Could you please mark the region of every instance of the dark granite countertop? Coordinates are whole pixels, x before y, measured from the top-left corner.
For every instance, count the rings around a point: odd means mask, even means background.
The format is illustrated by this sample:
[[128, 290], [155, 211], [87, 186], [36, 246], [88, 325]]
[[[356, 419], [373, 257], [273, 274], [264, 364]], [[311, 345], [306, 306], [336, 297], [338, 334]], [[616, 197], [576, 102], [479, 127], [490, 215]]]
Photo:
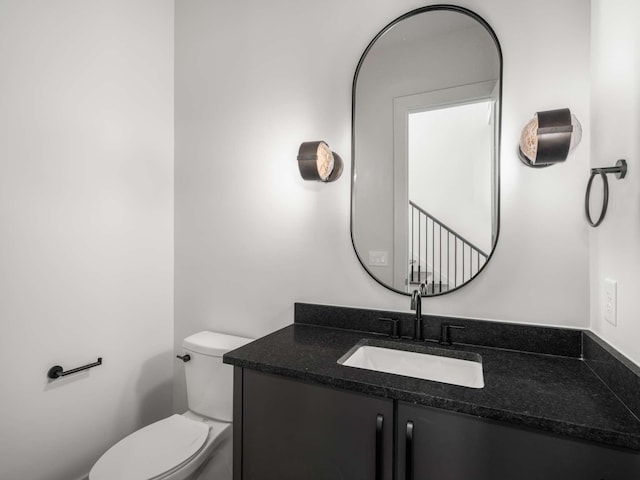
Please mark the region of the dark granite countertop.
[[[358, 342], [366, 338], [387, 341], [387, 337], [380, 334], [295, 323], [224, 355], [225, 363], [348, 390], [482, 417], [610, 445], [640, 451], [640, 421], [581, 358], [519, 351], [472, 345], [456, 345], [448, 348], [477, 353], [482, 356], [485, 386], [481, 390], [340, 365], [336, 361]], [[427, 345], [437, 346], [436, 342], [426, 342]]]

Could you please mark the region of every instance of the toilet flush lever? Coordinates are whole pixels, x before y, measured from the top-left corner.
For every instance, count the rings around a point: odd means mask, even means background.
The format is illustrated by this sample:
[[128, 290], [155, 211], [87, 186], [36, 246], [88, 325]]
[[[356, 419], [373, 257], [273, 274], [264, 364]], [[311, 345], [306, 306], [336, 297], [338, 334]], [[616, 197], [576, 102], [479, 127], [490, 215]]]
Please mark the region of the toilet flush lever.
[[188, 362], [191, 359], [189, 354], [184, 354], [186, 355], [177, 355], [176, 357], [180, 359], [184, 362]]

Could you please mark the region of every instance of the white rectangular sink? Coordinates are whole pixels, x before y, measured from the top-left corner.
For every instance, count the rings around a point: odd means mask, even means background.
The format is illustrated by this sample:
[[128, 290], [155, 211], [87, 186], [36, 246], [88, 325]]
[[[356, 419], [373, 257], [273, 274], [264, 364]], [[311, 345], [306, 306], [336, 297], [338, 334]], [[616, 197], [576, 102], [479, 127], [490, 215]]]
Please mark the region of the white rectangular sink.
[[[391, 348], [387, 348], [366, 344], [360, 344], [352, 349], [337, 362], [342, 365], [411, 377], [473, 388], [484, 388], [483, 370], [480, 355], [471, 353], [425, 347], [426, 353]], [[466, 355], [469, 359], [455, 358]]]

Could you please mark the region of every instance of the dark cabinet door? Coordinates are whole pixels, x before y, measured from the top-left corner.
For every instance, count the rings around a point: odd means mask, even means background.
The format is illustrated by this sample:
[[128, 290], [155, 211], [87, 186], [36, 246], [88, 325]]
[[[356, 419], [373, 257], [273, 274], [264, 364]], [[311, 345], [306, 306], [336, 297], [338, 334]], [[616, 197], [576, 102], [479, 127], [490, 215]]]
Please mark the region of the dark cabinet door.
[[398, 402], [397, 431], [397, 480], [640, 480], [640, 454], [625, 450], [620, 450], [539, 431], [486, 420], [471, 416]]
[[244, 369], [242, 383], [242, 441], [235, 444], [241, 447], [241, 468], [241, 479], [246, 480], [391, 480], [393, 469], [393, 401], [309, 384], [293, 380]]

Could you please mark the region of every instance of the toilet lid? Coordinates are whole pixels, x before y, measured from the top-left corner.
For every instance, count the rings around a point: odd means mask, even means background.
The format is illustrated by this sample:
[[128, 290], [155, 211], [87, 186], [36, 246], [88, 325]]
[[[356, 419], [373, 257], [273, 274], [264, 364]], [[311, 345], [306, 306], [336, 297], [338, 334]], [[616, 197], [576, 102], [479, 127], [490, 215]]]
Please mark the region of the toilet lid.
[[152, 479], [174, 468], [184, 462], [197, 453], [204, 444], [207, 438], [209, 430], [209, 425], [176, 414], [152, 424], [135, 432], [123, 439], [112, 447], [99, 459], [90, 472], [90, 480], [145, 480]]

